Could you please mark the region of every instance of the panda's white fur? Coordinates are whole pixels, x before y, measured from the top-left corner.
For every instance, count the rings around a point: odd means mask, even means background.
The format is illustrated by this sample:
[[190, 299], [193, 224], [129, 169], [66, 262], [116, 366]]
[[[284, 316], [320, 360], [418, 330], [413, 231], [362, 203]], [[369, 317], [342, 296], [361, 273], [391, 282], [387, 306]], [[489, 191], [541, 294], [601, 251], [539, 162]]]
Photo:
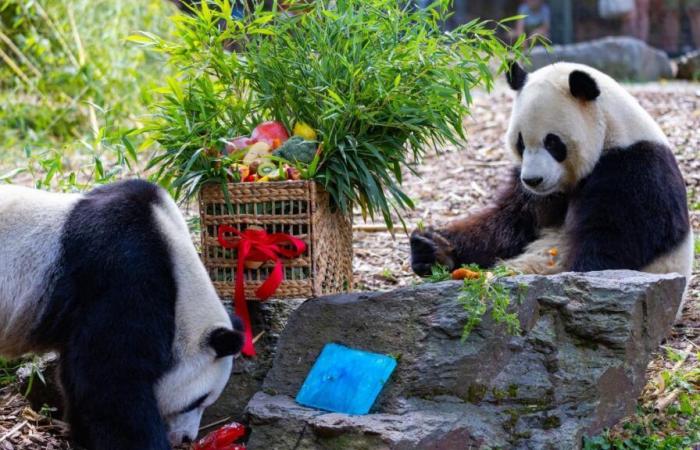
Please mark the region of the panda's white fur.
[[676, 272], [690, 279], [693, 260], [693, 235], [689, 224], [685, 186], [667, 138], [659, 126], [630, 93], [609, 76], [591, 67], [570, 63], [556, 63], [529, 74], [514, 63], [506, 77], [516, 93], [505, 141], [517, 164], [509, 183], [492, 206], [440, 229], [417, 230], [411, 235], [412, 267], [420, 275], [428, 274], [432, 264], [439, 263], [452, 267], [470, 263], [489, 266], [500, 262], [526, 273], [550, 274], [572, 270], [597, 270], [621, 268], [663, 273]]
[[[192, 243], [185, 221], [177, 206], [165, 191], [141, 182], [129, 182], [114, 186], [108, 193], [87, 194], [97, 198], [101, 195], [118, 196], [153, 191], [157, 200], [144, 203], [145, 208], [152, 208], [152, 215], [158, 233], [167, 246], [170, 256], [172, 276], [176, 283], [174, 338], [172, 344], [172, 364], [152, 388], [171, 444], [178, 445], [185, 439], [194, 440], [197, 434], [203, 410], [217, 399], [229, 378], [232, 366], [232, 353], [239, 351], [242, 338], [238, 329], [234, 329], [230, 317], [221, 303]], [[45, 317], [56, 278], [63, 264], [62, 246], [66, 226], [78, 204], [88, 197], [77, 194], [55, 194], [27, 188], [5, 185], [0, 187], [0, 325], [0, 355], [15, 357], [25, 353], [52, 350], [63, 351], [62, 344], [37, 340], [32, 334], [50, 318]], [[112, 444], [102, 443], [82, 430], [81, 444], [96, 449], [121, 447], [152, 449], [163, 447], [161, 436], [146, 436], [154, 442]], [[235, 333], [234, 342], [223, 345], [236, 347], [219, 356], [208, 340], [214, 330]], [[129, 359], [128, 352], [138, 349], [117, 349], [114, 356]], [[149, 317], [138, 318], [128, 320], [142, 320], [144, 328], [149, 326]], [[81, 226], [91, 227], [91, 218], [87, 216]], [[144, 428], [143, 433], [159, 433], [158, 425], [153, 430]], [[136, 219], [147, 212], [131, 211]], [[115, 236], [128, 231], [114, 229]], [[127, 236], [124, 238], [138, 240], [141, 236]], [[107, 379], [104, 387], [111, 388]], [[119, 429], [107, 432], [118, 433]]]
[[[178, 297], [176, 301], [176, 321], [174, 349], [179, 360], [184, 361], [165, 375], [157, 385], [156, 390], [161, 414], [170, 422], [169, 433], [170, 442], [179, 443], [187, 436], [192, 440], [197, 436], [199, 425], [204, 409], [214, 403], [224, 389], [232, 368], [232, 358], [218, 358], [210, 351], [202, 351], [202, 340], [212, 329], [231, 326], [231, 322], [192, 244], [186, 223], [177, 206], [162, 190], [163, 205], [153, 205], [154, 213], [162, 234], [166, 239], [173, 257], [175, 277], [178, 282]], [[194, 400], [208, 393], [207, 399], [195, 409], [184, 414], [176, 414]], [[187, 396], [172, 395], [172, 393], [188, 392]]]
[[49, 271], [59, 256], [60, 248], [60, 229], [72, 207], [80, 199], [78, 195], [57, 194], [9, 185], [0, 186], [0, 325], [0, 354], [9, 357], [16, 357], [33, 350], [28, 340], [28, 333], [40, 313], [38, 300], [47, 288]]

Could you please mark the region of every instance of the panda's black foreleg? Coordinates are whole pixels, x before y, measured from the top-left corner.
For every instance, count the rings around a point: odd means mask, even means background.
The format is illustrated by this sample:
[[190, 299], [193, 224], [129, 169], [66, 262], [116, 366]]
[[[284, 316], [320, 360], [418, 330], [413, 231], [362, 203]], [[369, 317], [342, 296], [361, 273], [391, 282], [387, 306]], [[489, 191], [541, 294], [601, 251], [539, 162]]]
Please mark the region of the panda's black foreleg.
[[453, 269], [464, 264], [477, 264], [482, 267], [491, 267], [499, 260], [511, 258], [522, 253], [526, 246], [537, 238], [540, 228], [562, 224], [566, 212], [567, 200], [562, 196], [537, 197], [525, 191], [519, 180], [519, 170], [515, 170], [509, 180], [508, 184], [500, 194], [494, 204], [469, 217], [450, 223], [447, 227], [437, 230], [431, 229], [414, 231], [411, 236], [411, 262], [414, 272], [422, 276], [429, 275], [432, 265], [441, 264]]
[[155, 380], [138, 362], [140, 349], [131, 349], [129, 353], [120, 348], [121, 339], [112, 337], [112, 346], [104, 346], [107, 329], [97, 330], [89, 326], [73, 333], [70, 343], [61, 355], [61, 367], [60, 376], [66, 404], [66, 419], [71, 425], [71, 437], [75, 443], [88, 450], [170, 450], [165, 424], [159, 413], [154, 391]]

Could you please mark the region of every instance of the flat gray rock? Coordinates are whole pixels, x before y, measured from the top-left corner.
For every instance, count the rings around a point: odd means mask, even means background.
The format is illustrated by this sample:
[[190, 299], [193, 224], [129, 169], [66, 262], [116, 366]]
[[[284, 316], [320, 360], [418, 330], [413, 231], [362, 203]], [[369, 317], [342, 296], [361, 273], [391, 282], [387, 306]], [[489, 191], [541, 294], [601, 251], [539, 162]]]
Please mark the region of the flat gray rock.
[[[488, 315], [464, 342], [460, 337], [468, 316], [458, 298], [460, 282], [429, 284], [384, 293], [339, 295], [308, 300], [293, 312], [278, 342], [274, 363], [262, 387], [249, 403], [246, 411], [253, 431], [248, 444], [250, 449], [427, 449], [478, 448], [494, 447], [530, 449], [579, 448], [584, 435], [597, 433], [632, 412], [645, 381], [645, 370], [652, 354], [670, 330], [683, 294], [684, 280], [680, 275], [656, 275], [627, 271], [608, 271], [579, 274], [569, 273], [552, 276], [517, 276], [498, 281], [510, 289], [513, 298], [520, 297], [519, 310], [523, 334], [516, 337], [509, 336], [501, 325], [494, 324]], [[325, 412], [299, 406], [293, 400], [324, 344], [334, 342], [361, 349], [396, 356], [398, 366], [369, 416], [353, 416]]]
[[667, 55], [662, 51], [648, 45], [642, 41], [632, 37], [610, 37], [573, 44], [552, 46], [549, 51], [542, 47], [534, 48], [530, 55], [531, 65], [527, 68], [536, 69], [557, 62], [573, 62], [589, 65], [609, 75], [619, 81], [655, 81], [662, 78], [667, 79], [674, 78], [674, 67]]

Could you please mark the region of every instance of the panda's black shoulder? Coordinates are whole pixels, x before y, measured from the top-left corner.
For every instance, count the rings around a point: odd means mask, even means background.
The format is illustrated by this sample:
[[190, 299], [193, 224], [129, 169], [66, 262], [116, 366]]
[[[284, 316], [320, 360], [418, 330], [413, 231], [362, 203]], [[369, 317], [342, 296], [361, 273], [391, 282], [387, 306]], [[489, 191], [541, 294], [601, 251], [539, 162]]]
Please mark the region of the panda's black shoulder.
[[[159, 318], [148, 324], [163, 341], [172, 341], [176, 285], [171, 257], [165, 236], [163, 236], [154, 214], [154, 206], [163, 201], [162, 188], [142, 180], [129, 180], [99, 187], [87, 193], [73, 207], [61, 229], [60, 250], [51, 290], [44, 299], [44, 312], [35, 332], [36, 338], [49, 342], [65, 343], [73, 329], [86, 325], [86, 320], [101, 320], [113, 325], [116, 333], [121, 323], [125, 331], [131, 325], [122, 321], [136, 320], [156, 314]], [[149, 303], [140, 304], [136, 299], [149, 297]], [[101, 316], [87, 316], [98, 312]], [[117, 294], [123, 297], [116, 301]]]
[[[672, 151], [666, 144], [660, 142], [640, 141], [627, 147], [605, 149], [591, 174], [581, 181], [570, 197], [570, 208], [571, 218], [567, 220], [571, 232], [573, 252], [579, 255], [571, 270], [579, 271], [610, 268], [641, 269], [656, 258], [674, 249], [687, 235], [690, 228], [685, 183]], [[601, 258], [606, 255], [616, 262], [608, 264], [601, 263]]]

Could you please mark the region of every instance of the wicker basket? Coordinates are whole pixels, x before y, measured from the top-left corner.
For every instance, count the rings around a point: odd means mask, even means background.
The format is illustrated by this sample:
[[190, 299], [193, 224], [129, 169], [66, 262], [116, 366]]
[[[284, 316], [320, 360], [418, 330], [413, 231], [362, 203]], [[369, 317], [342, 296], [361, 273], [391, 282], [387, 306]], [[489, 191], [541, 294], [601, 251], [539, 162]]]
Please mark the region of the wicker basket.
[[[291, 260], [283, 259], [284, 279], [273, 297], [278, 298], [312, 297], [352, 290], [352, 224], [350, 218], [338, 212], [331, 211], [328, 194], [313, 181], [286, 181], [262, 183], [228, 183], [232, 210], [230, 214], [222, 188], [217, 184], [204, 185], [199, 195], [203, 260], [218, 293], [222, 299], [229, 299], [233, 296], [237, 259], [235, 250], [225, 249], [218, 242], [218, 226], [229, 225], [241, 231], [252, 225], [260, 226], [270, 233], [287, 233], [306, 242], [308, 250], [299, 257]], [[274, 264], [266, 263], [259, 268], [245, 270], [245, 292], [247, 300], [256, 300], [255, 293], [268, 276]]]

